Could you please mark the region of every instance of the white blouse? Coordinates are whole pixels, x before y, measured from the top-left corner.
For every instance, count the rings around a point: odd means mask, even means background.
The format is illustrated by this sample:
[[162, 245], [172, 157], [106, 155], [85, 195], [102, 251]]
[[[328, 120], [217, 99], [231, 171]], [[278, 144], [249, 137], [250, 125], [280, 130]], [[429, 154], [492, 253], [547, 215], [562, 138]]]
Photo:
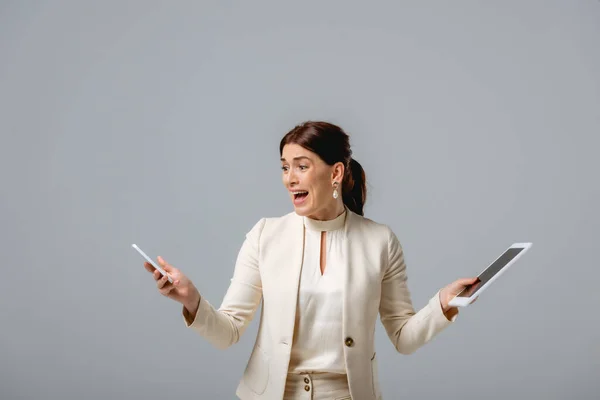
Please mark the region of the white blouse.
[[[289, 373], [324, 372], [346, 374], [343, 346], [342, 319], [343, 280], [342, 267], [345, 262], [342, 246], [344, 238], [344, 227], [347, 211], [345, 210], [339, 217], [328, 221], [319, 221], [304, 216], [305, 238], [304, 259], [301, 271], [295, 326], [289, 369]], [[325, 262], [325, 271], [321, 274], [321, 231], [326, 231]]]

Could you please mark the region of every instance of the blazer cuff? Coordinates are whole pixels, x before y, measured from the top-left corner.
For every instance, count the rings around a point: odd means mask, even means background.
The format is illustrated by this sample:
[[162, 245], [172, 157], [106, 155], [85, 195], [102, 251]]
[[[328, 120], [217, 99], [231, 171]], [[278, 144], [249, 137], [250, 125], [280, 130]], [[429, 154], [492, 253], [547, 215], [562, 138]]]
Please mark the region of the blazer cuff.
[[205, 300], [203, 296], [200, 296], [200, 301], [196, 312], [193, 316], [185, 307], [182, 307], [182, 315], [185, 326], [189, 328], [198, 328], [201, 324], [201, 315], [207, 316], [212, 310], [212, 306]]
[[432, 317], [436, 320], [437, 324], [442, 326], [450, 324], [456, 320], [458, 316], [458, 312], [449, 319], [447, 318], [442, 309], [440, 297], [441, 289], [429, 300], [429, 306], [432, 311]]

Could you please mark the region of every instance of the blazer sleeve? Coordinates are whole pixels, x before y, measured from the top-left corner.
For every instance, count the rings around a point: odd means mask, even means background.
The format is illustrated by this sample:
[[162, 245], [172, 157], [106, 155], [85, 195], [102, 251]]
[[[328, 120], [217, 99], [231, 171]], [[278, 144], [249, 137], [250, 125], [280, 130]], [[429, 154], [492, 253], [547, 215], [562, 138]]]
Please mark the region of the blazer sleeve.
[[262, 286], [259, 268], [259, 245], [260, 235], [267, 219], [263, 218], [248, 232], [238, 254], [230, 284], [219, 308], [215, 309], [202, 295], [195, 315], [190, 315], [184, 307], [183, 316], [185, 324], [206, 339], [217, 348], [224, 349], [238, 342], [241, 336], [253, 318], [262, 298]]
[[439, 297], [439, 291], [433, 296], [423, 308], [415, 313], [407, 283], [407, 276], [403, 250], [395, 234], [390, 229], [388, 239], [388, 264], [382, 280], [381, 300], [379, 309], [380, 317], [388, 336], [394, 345], [397, 351], [403, 354], [410, 354], [428, 342], [456, 319], [456, 314], [450, 321], [443, 313]]

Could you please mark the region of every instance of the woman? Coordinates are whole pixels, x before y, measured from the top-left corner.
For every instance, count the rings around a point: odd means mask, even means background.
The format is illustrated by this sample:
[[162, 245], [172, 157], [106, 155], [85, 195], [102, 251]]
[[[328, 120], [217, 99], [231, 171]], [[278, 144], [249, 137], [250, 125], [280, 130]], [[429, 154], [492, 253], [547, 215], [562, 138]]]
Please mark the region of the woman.
[[447, 305], [450, 299], [478, 278], [460, 279], [437, 292], [421, 310], [415, 313], [409, 293], [403, 251], [396, 236], [389, 227], [363, 217], [363, 209], [366, 197], [365, 174], [360, 164], [352, 158], [348, 135], [340, 127], [324, 122], [307, 122], [294, 128], [281, 139], [280, 148], [283, 182], [294, 205], [294, 211], [281, 217], [260, 219], [247, 234], [238, 256], [230, 285], [220, 307], [216, 309], [202, 296], [187, 277], [160, 257], [158, 261], [173, 279], [172, 284], [148, 263], [144, 266], [155, 278], [160, 293], [183, 304], [184, 323], [218, 348], [224, 349], [238, 342], [262, 301], [263, 306], [257, 338], [250, 358], [236, 393], [240, 399], [381, 399], [374, 342], [375, 325], [378, 313], [388, 335], [398, 352], [408, 355], [425, 344], [455, 320], [458, 310]]

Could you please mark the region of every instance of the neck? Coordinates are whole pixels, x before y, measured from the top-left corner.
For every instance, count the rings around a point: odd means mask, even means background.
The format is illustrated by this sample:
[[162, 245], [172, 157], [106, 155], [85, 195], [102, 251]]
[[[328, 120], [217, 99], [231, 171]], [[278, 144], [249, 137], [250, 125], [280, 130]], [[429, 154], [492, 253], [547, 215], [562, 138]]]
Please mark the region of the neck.
[[343, 202], [338, 200], [330, 206], [326, 208], [322, 209], [318, 211], [313, 214], [307, 216], [307, 217], [315, 220], [324, 221], [332, 220], [336, 218], [342, 214], [345, 210]]

